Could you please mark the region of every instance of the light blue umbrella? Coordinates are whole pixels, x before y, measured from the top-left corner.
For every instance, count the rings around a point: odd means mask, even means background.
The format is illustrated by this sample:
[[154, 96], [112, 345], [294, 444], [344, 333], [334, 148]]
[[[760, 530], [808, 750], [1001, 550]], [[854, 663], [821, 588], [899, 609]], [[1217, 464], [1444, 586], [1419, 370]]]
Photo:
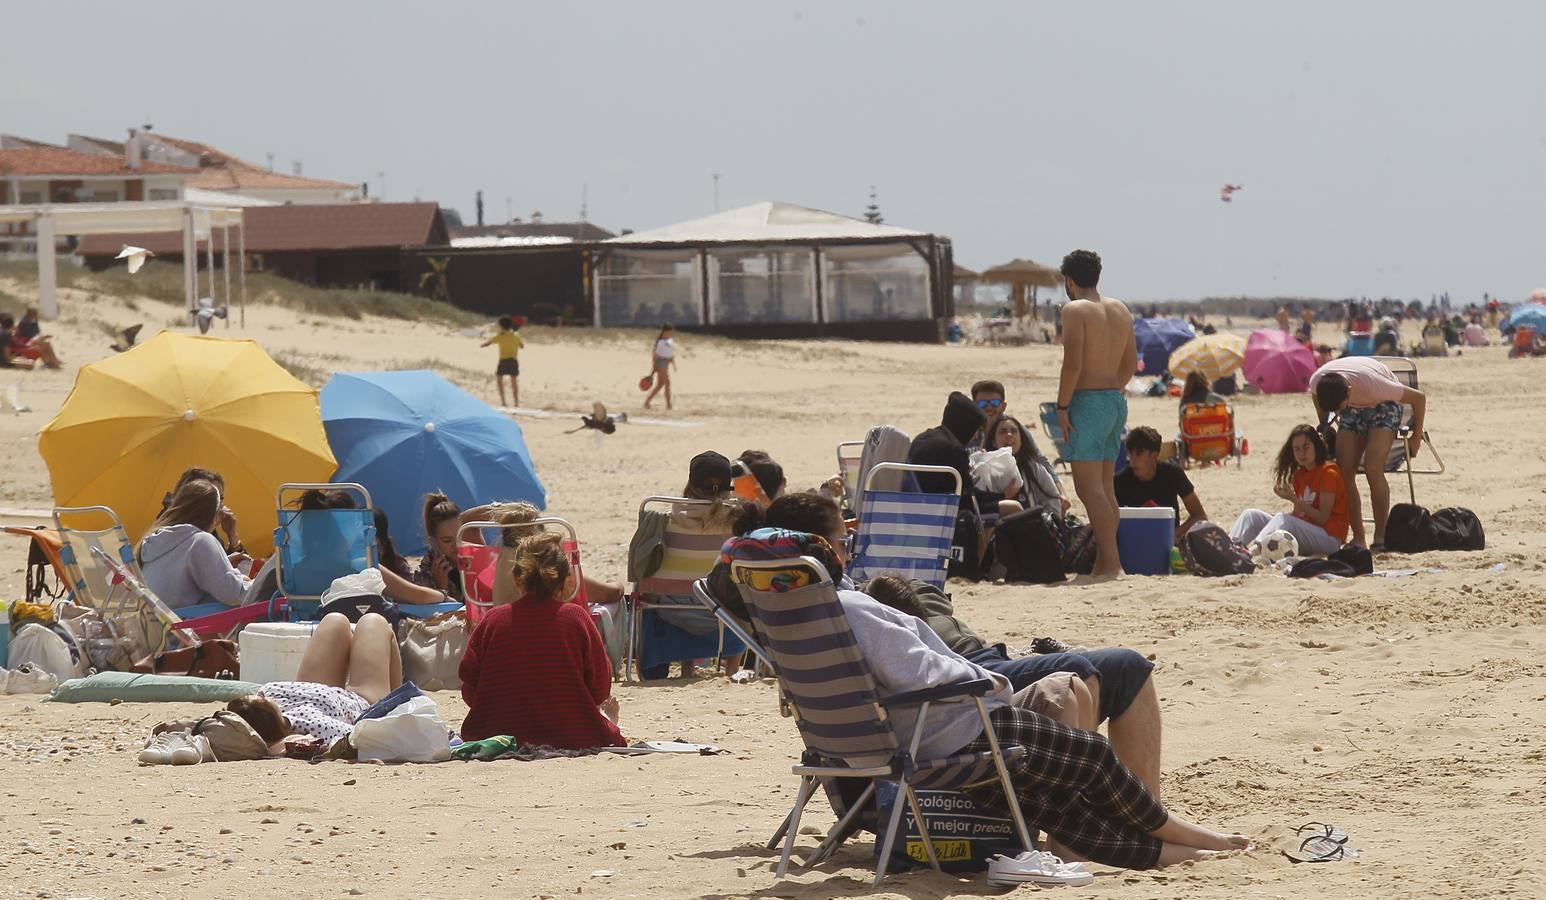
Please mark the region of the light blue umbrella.
[[1194, 329], [1186, 322], [1179, 319], [1135, 318], [1133, 322], [1139, 362], [1139, 373], [1145, 376], [1157, 376], [1166, 371], [1173, 351], [1196, 337]]
[[1546, 305], [1538, 303], [1527, 303], [1514, 308], [1510, 314], [1504, 328], [1511, 330], [1521, 325], [1528, 325], [1534, 328], [1537, 333], [1546, 333]]
[[523, 500], [543, 509], [546, 498], [518, 423], [429, 370], [336, 374], [321, 391], [322, 422], [339, 467], [336, 480], [362, 483], [370, 492], [374, 505], [387, 514], [392, 538], [400, 553], [422, 553], [428, 544], [422, 525], [423, 495], [439, 489], [465, 509], [488, 502]]

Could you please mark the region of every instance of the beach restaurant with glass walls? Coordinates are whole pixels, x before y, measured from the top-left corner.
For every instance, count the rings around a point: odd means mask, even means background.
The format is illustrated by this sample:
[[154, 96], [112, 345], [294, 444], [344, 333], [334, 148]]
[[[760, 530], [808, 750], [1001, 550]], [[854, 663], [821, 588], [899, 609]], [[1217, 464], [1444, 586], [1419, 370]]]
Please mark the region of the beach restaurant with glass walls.
[[951, 246], [947, 238], [781, 203], [762, 203], [679, 224], [621, 236], [591, 245], [591, 281], [595, 321], [599, 326], [652, 328], [667, 323], [686, 330], [746, 337], [783, 338], [819, 336], [860, 339], [936, 342], [942, 340], [944, 321], [953, 314]]

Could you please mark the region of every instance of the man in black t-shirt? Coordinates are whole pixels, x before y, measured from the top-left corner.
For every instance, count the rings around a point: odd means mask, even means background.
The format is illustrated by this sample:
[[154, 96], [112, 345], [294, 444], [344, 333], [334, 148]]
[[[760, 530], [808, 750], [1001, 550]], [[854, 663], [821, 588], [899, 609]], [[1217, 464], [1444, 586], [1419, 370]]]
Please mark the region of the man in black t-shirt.
[[1194, 487], [1181, 467], [1158, 459], [1163, 440], [1153, 427], [1143, 426], [1130, 430], [1125, 441], [1129, 464], [1115, 475], [1114, 482], [1117, 499], [1120, 507], [1171, 507], [1180, 520], [1182, 507], [1186, 509], [1186, 517], [1175, 530], [1176, 543], [1196, 523], [1206, 520], [1207, 515]]

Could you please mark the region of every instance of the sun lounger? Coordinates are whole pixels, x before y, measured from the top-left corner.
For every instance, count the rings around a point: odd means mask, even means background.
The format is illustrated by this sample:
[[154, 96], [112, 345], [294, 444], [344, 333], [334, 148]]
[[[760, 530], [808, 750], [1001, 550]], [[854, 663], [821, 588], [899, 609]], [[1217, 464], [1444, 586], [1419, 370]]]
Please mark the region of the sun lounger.
[[[900, 825], [904, 796], [915, 820], [929, 864], [938, 871], [938, 858], [915, 789], [956, 789], [998, 781], [1004, 790], [1021, 843], [1028, 849], [1034, 846], [1014, 794], [1006, 763], [1024, 752], [1020, 746], [999, 747], [981, 697], [992, 687], [987, 679], [882, 698], [867, 661], [858, 649], [826, 567], [811, 557], [787, 560], [733, 560], [731, 573], [752, 616], [753, 627], [778, 676], [783, 699], [795, 710], [794, 720], [806, 749], [793, 771], [801, 782], [792, 810], [767, 846], [771, 849], [783, 838], [783, 849], [775, 871], [780, 879], [786, 875], [803, 810], [817, 788], [844, 779], [862, 779], [867, 785], [857, 801], [850, 804], [805, 865], [812, 864], [834, 853], [869, 807], [878, 781], [894, 782], [900, 791], [888, 821], [882, 825], [874, 884], [884, 879]], [[974, 701], [990, 745], [990, 752], [962, 754], [938, 759], [917, 757], [932, 702]], [[898, 735], [888, 710], [916, 706], [919, 715], [912, 735]]]

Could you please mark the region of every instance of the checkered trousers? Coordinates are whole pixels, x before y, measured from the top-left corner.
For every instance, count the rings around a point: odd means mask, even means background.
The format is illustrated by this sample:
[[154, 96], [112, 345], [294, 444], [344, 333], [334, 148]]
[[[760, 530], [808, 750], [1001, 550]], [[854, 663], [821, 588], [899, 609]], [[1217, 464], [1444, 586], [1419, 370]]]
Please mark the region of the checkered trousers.
[[[1037, 827], [1085, 858], [1101, 864], [1133, 869], [1150, 869], [1157, 864], [1162, 842], [1146, 833], [1163, 825], [1169, 817], [1165, 809], [1115, 756], [1107, 739], [1099, 734], [1070, 728], [1038, 713], [1010, 705], [989, 713], [1000, 746], [1020, 745], [1026, 752], [1010, 765], [1010, 774], [1023, 815], [1033, 828]], [[967, 790], [975, 802], [1003, 810], [1003, 797], [997, 780]], [[986, 735], [963, 748], [963, 752], [988, 752]]]

